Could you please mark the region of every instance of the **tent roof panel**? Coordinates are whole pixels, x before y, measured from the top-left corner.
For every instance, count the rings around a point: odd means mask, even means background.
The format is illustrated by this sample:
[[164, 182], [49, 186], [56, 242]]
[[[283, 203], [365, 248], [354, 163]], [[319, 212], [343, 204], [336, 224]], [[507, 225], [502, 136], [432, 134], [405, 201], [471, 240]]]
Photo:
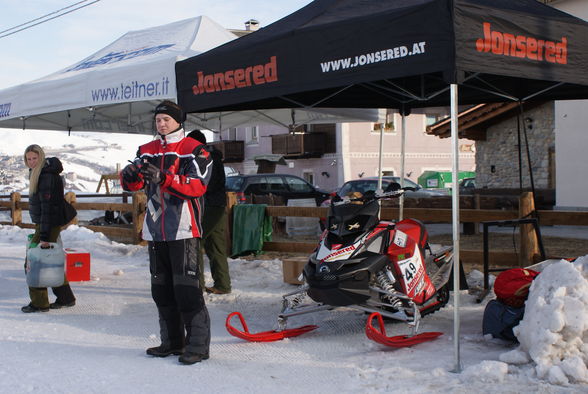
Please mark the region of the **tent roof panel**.
[[15, 128], [21, 127], [55, 130], [136, 132], [152, 134], [152, 111], [158, 100], [169, 99], [176, 100], [175, 75], [174, 65], [177, 60], [194, 56], [237, 37], [205, 16], [201, 16], [147, 29], [128, 32], [109, 45], [77, 63], [37, 80], [0, 91], [0, 107], [8, 109], [0, 116], [0, 127]]

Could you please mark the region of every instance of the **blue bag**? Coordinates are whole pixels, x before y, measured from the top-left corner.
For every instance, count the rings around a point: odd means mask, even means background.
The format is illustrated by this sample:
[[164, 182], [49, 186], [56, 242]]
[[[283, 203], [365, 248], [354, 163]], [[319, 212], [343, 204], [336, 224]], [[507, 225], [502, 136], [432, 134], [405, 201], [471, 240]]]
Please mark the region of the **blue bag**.
[[64, 281], [64, 272], [65, 256], [61, 242], [56, 243], [49, 243], [51, 248], [43, 249], [39, 246], [31, 247], [27, 248], [26, 265], [26, 278], [28, 286], [37, 288], [48, 287], [57, 287], [63, 285]]

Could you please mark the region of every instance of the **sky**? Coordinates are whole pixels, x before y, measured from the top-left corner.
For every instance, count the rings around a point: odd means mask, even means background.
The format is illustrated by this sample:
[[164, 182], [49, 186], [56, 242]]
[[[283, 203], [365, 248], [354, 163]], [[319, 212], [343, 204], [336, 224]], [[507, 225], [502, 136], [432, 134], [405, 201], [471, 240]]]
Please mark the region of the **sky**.
[[[308, 4], [311, 0], [281, 0], [277, 1], [259, 0], [225, 0], [221, 1], [187, 0], [167, 0], [163, 2], [155, 0], [100, 0], [100, 1], [61, 17], [6, 37], [0, 38], [0, 89], [9, 87], [45, 76], [77, 62], [109, 44], [127, 32], [165, 24], [192, 17], [203, 15], [207, 16], [227, 29], [244, 29], [244, 22], [250, 19], [258, 20], [262, 28], [284, 17]], [[80, 0], [0, 0], [0, 32], [71, 5]]]

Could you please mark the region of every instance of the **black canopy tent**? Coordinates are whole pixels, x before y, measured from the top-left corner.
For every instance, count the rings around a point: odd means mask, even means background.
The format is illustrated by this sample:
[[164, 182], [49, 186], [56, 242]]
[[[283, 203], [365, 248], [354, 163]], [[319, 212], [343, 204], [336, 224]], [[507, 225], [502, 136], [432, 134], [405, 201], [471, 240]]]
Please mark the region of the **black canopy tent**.
[[[588, 23], [533, 0], [316, 0], [305, 7], [265, 28], [203, 54], [177, 63], [176, 72], [179, 104], [188, 112], [201, 112], [294, 107], [334, 107], [397, 108], [405, 115], [412, 108], [451, 105], [453, 165], [453, 178], [456, 185], [458, 168], [457, 105], [504, 101], [555, 100], [588, 98]], [[455, 273], [459, 259], [459, 189], [453, 188], [453, 226]], [[460, 370], [459, 349], [459, 292], [455, 292], [455, 340], [456, 370]], [[459, 289], [459, 275], [454, 275], [454, 288]]]
[[296, 12], [256, 32], [176, 64], [176, 71], [179, 102], [190, 112], [303, 107], [345, 107], [386, 108], [445, 106], [449, 103], [449, 83], [460, 84], [459, 104], [528, 99], [541, 92], [542, 100], [583, 98], [587, 96], [588, 74], [588, 23], [533, 0], [317, 0]]

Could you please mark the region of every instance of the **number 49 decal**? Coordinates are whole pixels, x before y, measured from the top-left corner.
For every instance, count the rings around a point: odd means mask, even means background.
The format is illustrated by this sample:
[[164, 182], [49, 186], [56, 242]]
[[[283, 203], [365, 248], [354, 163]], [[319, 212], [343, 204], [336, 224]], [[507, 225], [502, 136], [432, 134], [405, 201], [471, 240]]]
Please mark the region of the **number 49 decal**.
[[419, 281], [422, 277], [423, 271], [424, 271], [421, 259], [419, 257], [418, 251], [415, 250], [415, 254], [410, 258], [405, 260], [399, 261], [399, 266], [406, 283], [406, 288], [409, 293], [416, 287]]
[[405, 279], [408, 283], [409, 282], [413, 279], [416, 274], [417, 270], [417, 268], [413, 262], [412, 261], [406, 265], [404, 265], [404, 273]]

